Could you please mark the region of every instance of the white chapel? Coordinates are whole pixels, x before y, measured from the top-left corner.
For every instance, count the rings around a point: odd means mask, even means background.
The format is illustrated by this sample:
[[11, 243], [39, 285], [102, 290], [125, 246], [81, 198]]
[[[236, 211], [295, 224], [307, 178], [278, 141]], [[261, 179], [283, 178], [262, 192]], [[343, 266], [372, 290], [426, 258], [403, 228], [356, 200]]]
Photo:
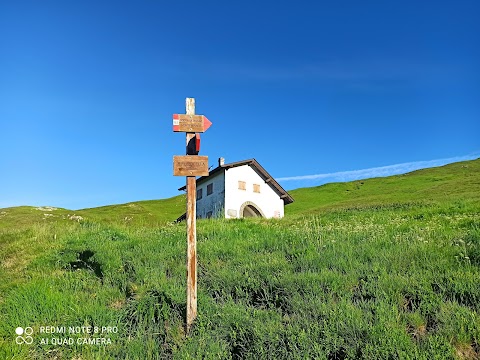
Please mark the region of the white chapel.
[[[284, 214], [284, 206], [295, 201], [256, 160], [252, 159], [225, 164], [221, 157], [217, 167], [209, 172], [209, 176], [202, 176], [196, 180], [197, 191], [196, 198], [196, 208], [197, 218], [223, 217], [228, 218], [261, 217], [268, 218], [282, 218]], [[178, 190], [185, 190], [184, 186]]]

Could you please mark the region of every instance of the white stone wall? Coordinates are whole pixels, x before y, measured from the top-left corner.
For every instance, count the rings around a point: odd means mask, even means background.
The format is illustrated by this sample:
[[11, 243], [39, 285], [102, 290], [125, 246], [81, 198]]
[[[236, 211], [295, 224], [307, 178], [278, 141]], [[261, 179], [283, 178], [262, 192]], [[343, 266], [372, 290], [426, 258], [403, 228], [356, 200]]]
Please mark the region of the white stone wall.
[[[243, 216], [240, 212], [242, 204], [249, 201], [255, 204], [263, 213], [266, 218], [279, 217], [284, 217], [284, 202], [274, 190], [248, 165], [245, 165], [231, 168], [225, 171], [225, 183], [224, 212], [226, 218], [239, 218]], [[244, 181], [246, 184], [246, 190], [239, 190], [238, 181]], [[260, 184], [260, 193], [253, 192], [253, 184]]]
[[[224, 212], [225, 192], [225, 181], [224, 172], [220, 171], [212, 177], [209, 177], [208, 179], [197, 185], [197, 190], [202, 188], [202, 199], [197, 199], [196, 206], [197, 218], [206, 218], [209, 212], [211, 211], [213, 217], [223, 217]], [[207, 195], [207, 186], [213, 182], [213, 192], [211, 195]]]

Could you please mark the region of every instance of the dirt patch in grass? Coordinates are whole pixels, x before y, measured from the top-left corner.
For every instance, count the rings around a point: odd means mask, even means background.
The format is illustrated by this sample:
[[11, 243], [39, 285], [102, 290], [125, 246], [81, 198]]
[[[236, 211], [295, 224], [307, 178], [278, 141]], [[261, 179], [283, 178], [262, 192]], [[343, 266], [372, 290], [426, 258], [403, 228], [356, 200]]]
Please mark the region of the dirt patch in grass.
[[463, 360], [476, 360], [480, 359], [480, 350], [478, 345], [474, 343], [475, 344], [471, 344], [462, 343], [455, 345], [455, 354], [458, 359]]

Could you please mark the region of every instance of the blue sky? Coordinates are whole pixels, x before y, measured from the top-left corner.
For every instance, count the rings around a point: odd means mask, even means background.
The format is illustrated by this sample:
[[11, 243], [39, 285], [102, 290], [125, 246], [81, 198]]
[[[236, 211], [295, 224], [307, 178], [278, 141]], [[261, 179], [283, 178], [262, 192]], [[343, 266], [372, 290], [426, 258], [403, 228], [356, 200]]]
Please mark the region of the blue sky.
[[186, 179], [172, 176], [172, 156], [184, 154], [184, 134], [172, 133], [172, 113], [185, 113], [185, 97], [195, 97], [197, 113], [206, 115], [214, 124], [202, 137], [201, 155], [208, 155], [213, 166], [222, 155], [228, 163], [254, 157], [287, 189], [378, 174], [368, 170], [380, 168], [383, 174], [404, 170], [480, 156], [480, 3], [476, 1], [297, 1], [293, 2], [161, 1], [24, 1], [0, 2], [0, 207], [23, 205], [50, 205], [73, 209], [175, 196]]

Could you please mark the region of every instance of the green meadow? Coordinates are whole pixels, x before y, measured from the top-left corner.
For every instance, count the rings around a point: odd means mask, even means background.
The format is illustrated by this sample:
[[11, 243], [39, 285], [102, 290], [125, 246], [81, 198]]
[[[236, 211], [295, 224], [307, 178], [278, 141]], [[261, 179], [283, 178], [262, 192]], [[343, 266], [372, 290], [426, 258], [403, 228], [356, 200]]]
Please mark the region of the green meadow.
[[[286, 217], [282, 219], [198, 220], [197, 227], [198, 266], [198, 317], [187, 337], [184, 325], [186, 303], [186, 224], [172, 222], [185, 211], [184, 195], [164, 200], [139, 202], [72, 211], [67, 209], [24, 207], [0, 209], [0, 359], [370, 359], [480, 359], [480, 159], [390, 177], [332, 184], [290, 191], [296, 202], [286, 207]], [[19, 326], [28, 331], [18, 335], [15, 331]]]

